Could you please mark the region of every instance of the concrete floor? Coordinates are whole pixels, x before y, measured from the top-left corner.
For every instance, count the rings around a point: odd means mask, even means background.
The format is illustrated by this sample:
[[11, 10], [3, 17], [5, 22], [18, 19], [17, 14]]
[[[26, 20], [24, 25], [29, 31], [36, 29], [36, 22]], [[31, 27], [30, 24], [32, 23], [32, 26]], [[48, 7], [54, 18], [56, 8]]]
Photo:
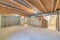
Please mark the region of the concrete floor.
[[[9, 34], [7, 33], [7, 35], [9, 35], [9, 36], [5, 36], [5, 40], [60, 40], [60, 32], [51, 29], [41, 28], [40, 27], [33, 27], [33, 26], [24, 26], [24, 27], [23, 26], [14, 26], [18, 28], [15, 28], [15, 30], [13, 31], [13, 29], [12, 30], [13, 33], [11, 33]], [[10, 28], [8, 30], [11, 31], [9, 30]], [[15, 31], [15, 32], [14, 32]]]

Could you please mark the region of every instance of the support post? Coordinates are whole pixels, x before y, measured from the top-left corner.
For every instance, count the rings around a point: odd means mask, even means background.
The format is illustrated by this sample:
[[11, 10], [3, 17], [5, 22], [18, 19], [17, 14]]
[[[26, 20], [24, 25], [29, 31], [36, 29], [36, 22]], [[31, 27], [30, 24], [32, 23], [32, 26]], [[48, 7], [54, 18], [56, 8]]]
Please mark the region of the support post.
[[1, 27], [1, 13], [0, 15], [0, 29]]
[[60, 30], [60, 11], [58, 11], [56, 22], [56, 28], [59, 32]]

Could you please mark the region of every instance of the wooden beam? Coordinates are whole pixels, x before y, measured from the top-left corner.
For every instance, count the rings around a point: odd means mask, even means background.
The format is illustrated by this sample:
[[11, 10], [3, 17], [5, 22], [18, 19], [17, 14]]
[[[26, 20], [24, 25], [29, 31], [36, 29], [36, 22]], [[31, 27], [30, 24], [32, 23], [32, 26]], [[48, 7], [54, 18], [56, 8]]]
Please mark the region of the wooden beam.
[[22, 16], [27, 16], [29, 15], [23, 12], [18, 11], [14, 9], [8, 8], [9, 7], [0, 6], [0, 14], [8, 14], [6, 15], [11, 14], [18, 14]]
[[45, 11], [46, 13], [47, 11], [46, 9], [40, 0], [37, 0], [42, 7]]
[[54, 10], [55, 12], [57, 8], [59, 3], [59, 0], [57, 0], [57, 2]]
[[30, 5], [31, 7], [32, 5], [32, 9], [34, 10], [38, 9], [37, 10], [42, 13], [41, 11], [29, 2], [27, 0], [23, 0]]
[[30, 6], [31, 4], [33, 11], [35, 7], [37, 9], [39, 10], [37, 11], [41, 11], [40, 12], [42, 11], [37, 8], [29, 2], [26, 0], [23, 1], [27, 2]]
[[29, 2], [26, 0], [24, 0], [25, 2], [32, 6], [32, 9], [36, 7], [34, 6]]
[[54, 0], [53, 9], [54, 12], [56, 6], [57, 0]]
[[39, 2], [37, 1], [39, 0], [25, 0], [27, 1], [38, 9], [42, 12], [45, 13], [47, 12], [41, 4], [43, 3]]
[[33, 10], [28, 8], [23, 5], [18, 3], [11, 0], [0, 0], [0, 2], [1, 2], [14, 6], [20, 9], [23, 9], [24, 10], [32, 13], [33, 11]]
[[40, 0], [48, 12], [53, 12], [53, 4], [54, 0]]
[[32, 14], [32, 13], [22, 10], [19, 9], [11, 6], [7, 6], [2, 4], [0, 6], [8, 7], [9, 8], [17, 10], [21, 12], [27, 13], [28, 14]]
[[59, 1], [57, 8], [58, 9], [60, 9], [60, 0]]
[[52, 12], [54, 12], [54, 4], [55, 0], [52, 0]]

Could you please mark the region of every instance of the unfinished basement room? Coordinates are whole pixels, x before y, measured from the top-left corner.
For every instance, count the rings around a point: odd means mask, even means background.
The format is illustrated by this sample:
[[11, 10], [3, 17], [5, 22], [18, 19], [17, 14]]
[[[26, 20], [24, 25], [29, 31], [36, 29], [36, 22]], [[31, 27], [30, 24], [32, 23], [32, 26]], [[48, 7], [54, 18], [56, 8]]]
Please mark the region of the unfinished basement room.
[[60, 0], [0, 0], [0, 40], [60, 40]]

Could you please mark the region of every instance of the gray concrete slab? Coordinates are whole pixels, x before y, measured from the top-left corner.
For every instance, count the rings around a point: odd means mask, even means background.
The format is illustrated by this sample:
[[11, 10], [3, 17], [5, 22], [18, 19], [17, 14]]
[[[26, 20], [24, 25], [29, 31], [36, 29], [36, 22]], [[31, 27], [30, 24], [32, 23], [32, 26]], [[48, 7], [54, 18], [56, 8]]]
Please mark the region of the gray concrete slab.
[[18, 31], [15, 33], [6, 38], [6, 40], [60, 40], [60, 32], [50, 29], [42, 28], [35, 27], [29, 26], [25, 28], [21, 31]]

